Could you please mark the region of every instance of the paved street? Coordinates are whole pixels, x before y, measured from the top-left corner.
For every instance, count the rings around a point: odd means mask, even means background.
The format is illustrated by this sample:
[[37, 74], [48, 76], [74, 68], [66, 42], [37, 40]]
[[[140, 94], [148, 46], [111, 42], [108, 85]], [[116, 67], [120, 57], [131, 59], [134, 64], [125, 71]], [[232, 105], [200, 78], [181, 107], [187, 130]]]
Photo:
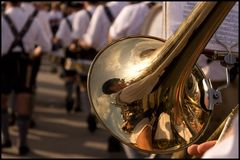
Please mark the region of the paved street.
[[[23, 158], [126, 158], [124, 151], [111, 153], [107, 152], [107, 140], [110, 134], [103, 128], [101, 124], [98, 124], [98, 129], [95, 133], [90, 133], [87, 128], [86, 118], [87, 116], [85, 107], [83, 112], [74, 113], [74, 111], [67, 115], [64, 105], [65, 94], [64, 89], [64, 81], [59, 76], [59, 74], [50, 72], [51, 68], [48, 61], [43, 60], [40, 72], [37, 79], [38, 85], [36, 97], [36, 103], [34, 115], [34, 118], [36, 122], [36, 128], [30, 129], [28, 137], [29, 141], [29, 145], [31, 148], [31, 153]], [[10, 128], [11, 139], [14, 146], [8, 149], [3, 149], [1, 156], [3, 158], [19, 158], [18, 153], [17, 142], [18, 130], [16, 125]]]

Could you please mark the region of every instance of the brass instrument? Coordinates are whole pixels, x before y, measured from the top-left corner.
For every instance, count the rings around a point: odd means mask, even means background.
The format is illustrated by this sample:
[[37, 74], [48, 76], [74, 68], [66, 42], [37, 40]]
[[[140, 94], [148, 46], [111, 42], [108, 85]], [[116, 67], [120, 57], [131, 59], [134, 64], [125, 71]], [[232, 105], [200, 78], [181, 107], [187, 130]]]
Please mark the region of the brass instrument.
[[59, 64], [57, 65], [61, 64], [61, 62], [64, 57], [63, 56], [59, 56], [48, 53], [45, 53], [45, 55], [50, 62], [52, 63]]
[[[95, 111], [98, 118], [111, 133], [121, 141], [127, 145], [145, 152], [163, 154], [171, 153], [182, 150], [198, 140], [204, 133], [211, 118], [211, 112], [215, 104], [221, 102], [221, 97], [219, 92], [213, 89], [210, 81], [196, 64], [198, 58], [212, 36], [233, 6], [235, 2], [199, 2], [190, 15], [181, 25], [175, 33], [175, 34], [165, 41], [158, 38], [147, 36], [135, 36], [123, 38], [112, 43], [98, 53], [90, 67], [88, 75], [88, 93], [91, 104]], [[105, 82], [109, 82], [107, 86]]]
[[93, 61], [87, 60], [79, 60], [81, 59], [75, 60], [71, 58], [66, 58], [65, 62], [64, 67], [66, 70], [76, 70], [79, 74], [83, 74], [87, 75], [88, 73], [88, 71], [92, 62]]
[[45, 54], [46, 56], [49, 61], [58, 65], [61, 65], [62, 61], [64, 61], [64, 69], [67, 70], [75, 70], [80, 74], [86, 74], [87, 76], [88, 72], [88, 71], [92, 62], [93, 61], [88, 60], [84, 60], [68, 58], [64, 58], [63, 56], [60, 56], [52, 54], [47, 53]]

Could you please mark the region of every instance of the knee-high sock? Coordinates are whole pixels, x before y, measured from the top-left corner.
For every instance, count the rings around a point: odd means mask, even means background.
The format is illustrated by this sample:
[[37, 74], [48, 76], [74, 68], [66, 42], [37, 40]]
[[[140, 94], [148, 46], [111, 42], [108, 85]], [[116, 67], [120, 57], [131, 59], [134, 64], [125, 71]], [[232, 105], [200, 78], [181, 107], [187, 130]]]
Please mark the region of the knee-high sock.
[[70, 99], [72, 99], [73, 85], [73, 81], [67, 81], [66, 84], [67, 97], [68, 101]]
[[8, 140], [10, 140], [9, 131], [8, 132], [9, 122], [9, 115], [7, 109], [1, 109], [1, 129], [3, 133], [3, 137], [5, 141]]
[[19, 130], [19, 134], [20, 146], [26, 146], [27, 144], [27, 137], [29, 125], [30, 120], [30, 116], [28, 115], [19, 115], [17, 119], [17, 122]]
[[36, 93], [34, 92], [31, 94], [29, 106], [30, 112], [30, 117], [32, 120], [32, 116], [34, 111], [35, 100], [35, 97]]
[[86, 113], [91, 114], [92, 113], [91, 108], [90, 102], [89, 101], [88, 96], [86, 92], [81, 92], [81, 98], [84, 109], [86, 112]]
[[81, 105], [81, 94], [80, 87], [78, 84], [76, 87], [76, 97], [77, 103], [77, 107], [80, 107]]

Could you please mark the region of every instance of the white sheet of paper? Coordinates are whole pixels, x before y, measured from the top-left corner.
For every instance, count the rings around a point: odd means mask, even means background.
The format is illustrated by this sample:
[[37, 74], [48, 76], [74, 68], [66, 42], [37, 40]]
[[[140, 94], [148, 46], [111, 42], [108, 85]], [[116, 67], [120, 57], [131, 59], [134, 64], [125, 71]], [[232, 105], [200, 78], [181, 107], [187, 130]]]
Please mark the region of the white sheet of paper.
[[[224, 51], [226, 50], [223, 46], [216, 42], [216, 35], [218, 40], [227, 45], [232, 46], [236, 43], [236, 46], [232, 48], [234, 52], [238, 52], [239, 50], [238, 44], [239, 28], [239, 24], [238, 26], [239, 19], [238, 15], [239, 11], [238, 2], [236, 2], [236, 3], [232, 9], [211, 39], [206, 47], [207, 49]], [[196, 3], [197, 2], [191, 1], [187, 1], [189, 2], [164, 2], [167, 3], [166, 8], [164, 7], [166, 11], [165, 11], [167, 19], [166, 21], [167, 25], [167, 29], [165, 30], [167, 37], [174, 33], [183, 20], [189, 15]]]

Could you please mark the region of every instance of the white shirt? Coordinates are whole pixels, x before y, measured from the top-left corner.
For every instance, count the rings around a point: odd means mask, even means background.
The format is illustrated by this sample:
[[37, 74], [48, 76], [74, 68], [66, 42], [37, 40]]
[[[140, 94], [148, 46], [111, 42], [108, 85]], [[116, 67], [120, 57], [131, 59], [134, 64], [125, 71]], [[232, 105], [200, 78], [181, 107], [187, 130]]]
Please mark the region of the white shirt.
[[49, 38], [50, 39], [52, 39], [53, 35], [53, 33], [52, 33], [49, 21], [49, 13], [47, 11], [43, 10], [39, 10], [38, 15], [37, 13], [37, 17], [42, 25], [43, 25], [44, 30]]
[[72, 25], [72, 22], [76, 13], [74, 13], [61, 20], [58, 31], [57, 32], [55, 36], [61, 40], [64, 47], [66, 47], [71, 43], [72, 39], [71, 35], [72, 33], [72, 31], [69, 26], [66, 19], [67, 18]]
[[[36, 17], [39, 21], [39, 23], [43, 25], [44, 30], [49, 38], [49, 39], [53, 39], [52, 38], [53, 35], [50, 27], [49, 18], [49, 13], [47, 11], [43, 10], [39, 10], [37, 15]], [[22, 3], [21, 4], [21, 9], [22, 7], [24, 11], [29, 15], [31, 15], [35, 10], [36, 9], [32, 3], [28, 3], [24, 2]]]
[[22, 2], [21, 5], [21, 9], [22, 7], [24, 11], [28, 13], [29, 16], [32, 12], [33, 14], [33, 12], [35, 9], [34, 5], [32, 3], [26, 2]]
[[[104, 9], [103, 5], [101, 5], [96, 8], [96, 9], [90, 22], [87, 32], [83, 37], [87, 44], [88, 44], [94, 48], [99, 51], [101, 49], [108, 43], [108, 34], [111, 23], [108, 18], [104, 10]], [[130, 2], [109, 2], [105, 4], [109, 9], [113, 16], [114, 17], [115, 17], [119, 14], [123, 7], [124, 7]]]
[[238, 118], [238, 113], [237, 115], [233, 120], [233, 126], [230, 128], [233, 129], [233, 130], [231, 134], [225, 133], [229, 135], [226, 135], [221, 141], [216, 144], [206, 152], [205, 153], [202, 158], [227, 158], [234, 158], [238, 159], [239, 157], [239, 127], [238, 123], [239, 119]]
[[[84, 33], [86, 33], [88, 27], [90, 22], [91, 17], [90, 17], [85, 9], [81, 9], [83, 10], [78, 11], [75, 16], [72, 23], [73, 28], [72, 37], [74, 39], [81, 39]], [[94, 12], [96, 8], [95, 6], [90, 6], [86, 9], [93, 15]]]
[[129, 5], [123, 8], [110, 28], [109, 33], [110, 37], [114, 39], [117, 39], [126, 36], [135, 35], [139, 35], [141, 31], [141, 28], [143, 24], [145, 17], [149, 11], [149, 8], [145, 2], [141, 2], [143, 3], [140, 3]]
[[[34, 19], [29, 29], [23, 38], [23, 42], [24, 48], [27, 53], [29, 53], [34, 49], [35, 45], [39, 45], [41, 46], [43, 51], [47, 52], [50, 51], [51, 47], [50, 39], [46, 35], [42, 26], [36, 19]], [[7, 54], [8, 50], [9, 50], [11, 45], [15, 38], [8, 24], [3, 16], [2, 15], [1, 22], [2, 36], [1, 47], [2, 45], [1, 51], [1, 55], [3, 55]], [[23, 26], [27, 20], [29, 16], [28, 13], [24, 12], [24, 10], [18, 7], [14, 7], [6, 10], [5, 12], [12, 20], [16, 27], [18, 31], [22, 30]], [[15, 51], [21, 51], [21, 48], [17, 46], [12, 50]]]
[[61, 11], [51, 10], [49, 13], [49, 19], [51, 20], [55, 20], [56, 19], [61, 20], [63, 17], [63, 15]]

